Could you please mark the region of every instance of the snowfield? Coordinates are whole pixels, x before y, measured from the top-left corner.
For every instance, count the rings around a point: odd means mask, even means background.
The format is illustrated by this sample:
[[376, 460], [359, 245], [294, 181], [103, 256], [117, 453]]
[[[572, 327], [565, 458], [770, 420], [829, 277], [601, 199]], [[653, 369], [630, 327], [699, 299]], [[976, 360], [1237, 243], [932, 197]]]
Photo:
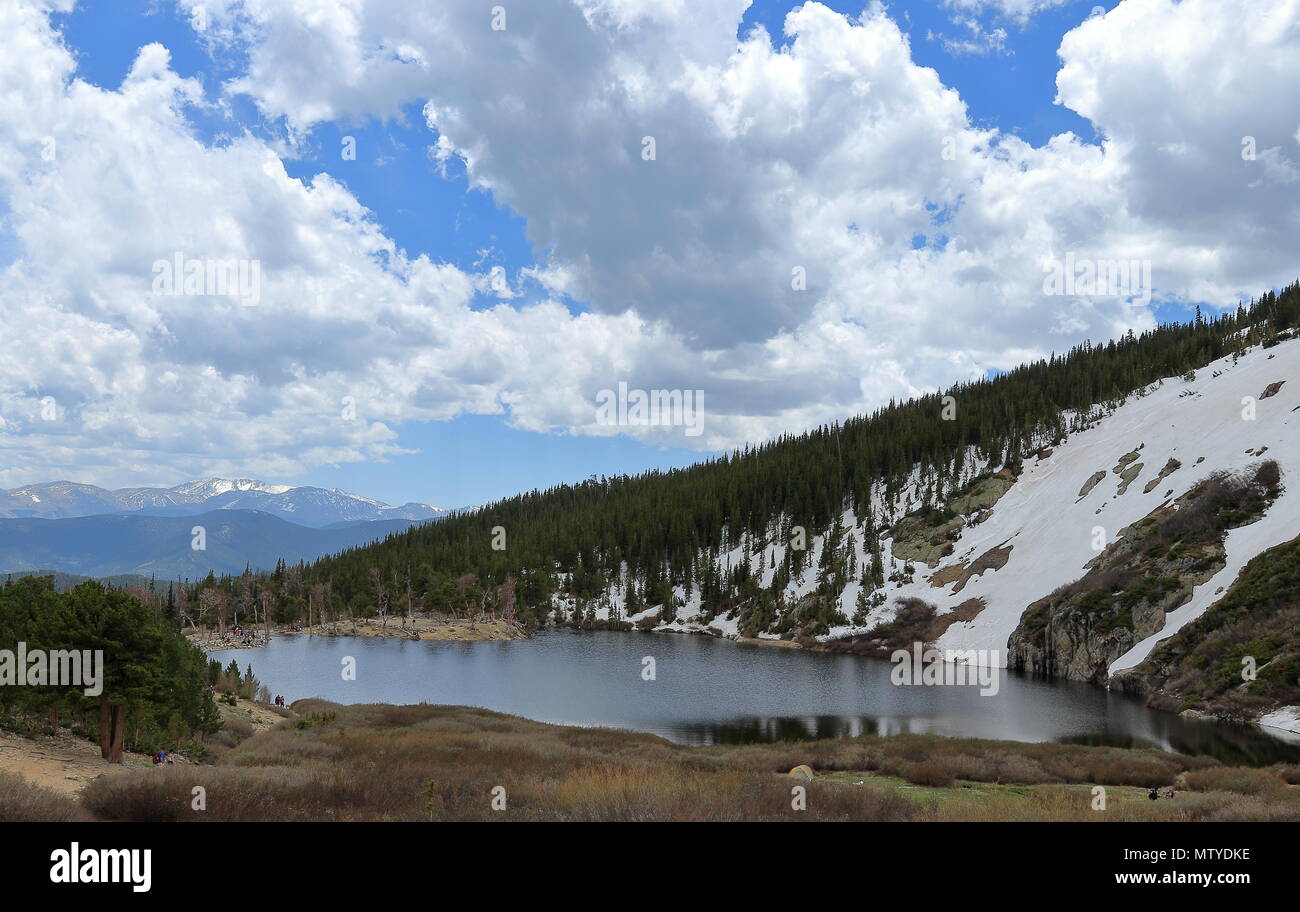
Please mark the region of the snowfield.
[[[940, 568], [1004, 543], [1013, 545], [1007, 565], [970, 580], [957, 596], [921, 581], [897, 593], [925, 598], [946, 610], [971, 597], [983, 597], [988, 607], [970, 623], [954, 623], [937, 643], [940, 647], [1002, 650], [1004, 665], [1006, 644], [1027, 606], [1086, 573], [1085, 564], [1096, 555], [1094, 536], [1099, 532], [1109, 544], [1124, 528], [1187, 491], [1215, 470], [1241, 471], [1265, 458], [1276, 459], [1290, 490], [1278, 498], [1262, 521], [1231, 531], [1225, 543], [1227, 566], [1195, 591], [1191, 602], [1170, 615], [1163, 630], [1137, 645], [1111, 666], [1111, 672], [1138, 664], [1157, 643], [1203, 613], [1235, 579], [1241, 568], [1255, 555], [1300, 534], [1296, 506], [1300, 482], [1300, 414], [1292, 410], [1300, 406], [1300, 341], [1289, 341], [1267, 349], [1257, 347], [1237, 360], [1224, 358], [1197, 372], [1196, 379], [1167, 378], [1141, 397], [1136, 396], [1088, 430], [1073, 435], [1043, 460], [1027, 459], [1024, 473], [983, 524], [964, 531], [955, 553]], [[1121, 496], [1119, 476], [1112, 471], [1120, 457], [1138, 448], [1142, 471]], [[1148, 493], [1143, 490], [1172, 456], [1183, 464]], [[1077, 494], [1090, 476], [1103, 469], [1107, 476], [1082, 499]], [[1275, 396], [1258, 399], [1270, 383], [1288, 380]], [[1245, 417], [1253, 401], [1254, 419]]]

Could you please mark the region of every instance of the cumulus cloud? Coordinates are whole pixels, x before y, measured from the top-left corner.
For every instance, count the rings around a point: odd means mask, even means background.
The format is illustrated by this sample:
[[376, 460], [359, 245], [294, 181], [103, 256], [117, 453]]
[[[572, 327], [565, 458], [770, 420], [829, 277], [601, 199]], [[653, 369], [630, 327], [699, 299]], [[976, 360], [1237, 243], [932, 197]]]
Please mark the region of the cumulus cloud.
[[[1220, 303], [1293, 277], [1297, 229], [1293, 174], [1297, 17], [1293, 3], [1260, 0], [1246, 16], [1205, 0], [1128, 0], [1063, 37], [1057, 100], [1091, 119], [1105, 138], [1098, 146], [1060, 135], [1040, 147], [971, 123], [959, 94], [912, 60], [907, 38], [878, 3], [849, 18], [810, 2], [790, 12], [779, 47], [761, 27], [736, 38], [746, 0], [711, 3], [587, 0], [509, 5], [505, 30], [492, 29], [489, 4], [452, 0], [422, 10], [400, 0], [205, 0], [186, 3], [210, 51], [248, 62], [224, 91], [251, 97], [290, 148], [326, 120], [393, 117], [412, 102], [422, 105], [433, 156], [463, 161], [469, 181], [521, 215], [540, 258], [513, 277], [461, 269], [398, 249], [375, 216], [331, 174], [291, 179], [276, 145], [248, 133], [216, 144], [196, 136], [185, 111], [221, 102], [173, 72], [165, 47], [147, 45], [115, 91], [85, 84], [37, 0], [18, 0], [1, 10], [0, 109], [0, 317], [10, 358], [0, 363], [0, 445], [14, 456], [0, 483], [46, 479], [51, 469], [97, 481], [156, 481], [214, 471], [283, 476], [323, 463], [382, 458], [401, 451], [398, 424], [494, 412], [526, 430], [635, 435], [713, 449], [806, 427], [1075, 343], [1151, 326], [1151, 311], [1118, 298], [1044, 296], [1044, 263], [1057, 256], [1151, 260], [1158, 293]], [[684, 439], [677, 428], [606, 427], [595, 423], [594, 396], [623, 380], [638, 388], [705, 389], [705, 434]], [[230, 298], [158, 296], [151, 290], [153, 263], [176, 256], [260, 264], [257, 307]], [[1006, 0], [1001, 12], [1028, 15], [1048, 4]], [[1260, 154], [1242, 158], [1247, 135]]]

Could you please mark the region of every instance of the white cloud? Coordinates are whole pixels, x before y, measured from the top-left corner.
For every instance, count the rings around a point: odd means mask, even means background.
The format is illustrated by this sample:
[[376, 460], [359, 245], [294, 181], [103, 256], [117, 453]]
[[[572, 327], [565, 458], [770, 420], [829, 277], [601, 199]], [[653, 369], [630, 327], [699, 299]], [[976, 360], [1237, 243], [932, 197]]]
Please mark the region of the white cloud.
[[[1062, 135], [1039, 147], [971, 125], [959, 94], [912, 60], [906, 39], [879, 5], [852, 20], [809, 2], [786, 18], [787, 45], [777, 50], [761, 29], [735, 40], [745, 0], [705, 4], [617, 0], [511, 4], [506, 32], [492, 31], [484, 4], [448, 0], [431, 13], [397, 0], [205, 0], [205, 36], [217, 54], [247, 54], [248, 70], [227, 91], [247, 94], [296, 141], [324, 120], [394, 116], [408, 102], [422, 102], [441, 156], [463, 158], [471, 181], [520, 214], [545, 259], [494, 285], [488, 259], [473, 273], [399, 250], [370, 212], [330, 174], [292, 180], [271, 145], [249, 134], [214, 147], [192, 133], [183, 108], [217, 102], [170, 70], [165, 48], [146, 46], [117, 92], [76, 81], [74, 62], [33, 0], [0, 9], [0, 144], [1, 253], [0, 318], [9, 357], [0, 363], [0, 443], [13, 459], [0, 485], [66, 474], [100, 481], [161, 480], [210, 472], [283, 476], [326, 462], [381, 458], [400, 450], [393, 428], [401, 422], [499, 411], [524, 429], [611, 433], [593, 424], [595, 391], [617, 385], [706, 390], [705, 435], [687, 440], [660, 429], [618, 430], [690, 445], [721, 447], [836, 418], [1075, 342], [1151, 326], [1151, 314], [1113, 299], [1044, 298], [1042, 262], [1050, 255], [1152, 260], [1158, 291], [1219, 302], [1293, 278], [1297, 228], [1290, 141], [1299, 119], [1295, 4], [1261, 0], [1246, 15], [1207, 0], [1129, 0], [1064, 37], [1058, 100], [1092, 120], [1107, 139], [1099, 147]], [[151, 263], [180, 251], [193, 257], [258, 259], [264, 282], [259, 307], [218, 299], [157, 299], [149, 293]], [[576, 316], [548, 295], [583, 299], [592, 311]], [[41, 421], [42, 396], [64, 407], [59, 421]], [[1258, 138], [1259, 160], [1241, 160], [1242, 136]], [[1042, 3], [1000, 4], [1007, 16], [1044, 8]], [[355, 399], [359, 421], [340, 419], [344, 397]], [[808, 291], [791, 289], [794, 268], [806, 269]], [[655, 137], [655, 160], [642, 160], [644, 136]], [[41, 158], [45, 138], [56, 140], [56, 159]]]
[[[1171, 290], [1190, 297], [1216, 301], [1264, 282], [1281, 283], [1296, 269], [1294, 255], [1300, 220], [1300, 194], [1294, 186], [1295, 150], [1290, 146], [1291, 125], [1300, 120], [1300, 95], [1293, 90], [1300, 77], [1300, 6], [1291, 0], [1231, 4], [1204, 0], [1126, 0], [1103, 18], [1090, 19], [1063, 37], [1060, 53], [1064, 62], [1057, 78], [1058, 101], [1093, 121], [1106, 138], [1106, 154], [1118, 175], [1118, 199], [1147, 236], [1165, 269], [1178, 279]], [[1243, 141], [1249, 136], [1259, 153], [1254, 161], [1243, 159]]]
[[945, 5], [952, 8], [978, 13], [993, 12], [1024, 24], [1034, 15], [1045, 10], [1064, 5], [1068, 0], [944, 0]]
[[983, 55], [988, 54], [1009, 55], [1013, 52], [1006, 47], [1007, 31], [1000, 27], [986, 28], [975, 17], [954, 17], [953, 22], [966, 30], [965, 37], [954, 37], [933, 33], [927, 34], [927, 40], [940, 40], [947, 51], [955, 56], [964, 54]]

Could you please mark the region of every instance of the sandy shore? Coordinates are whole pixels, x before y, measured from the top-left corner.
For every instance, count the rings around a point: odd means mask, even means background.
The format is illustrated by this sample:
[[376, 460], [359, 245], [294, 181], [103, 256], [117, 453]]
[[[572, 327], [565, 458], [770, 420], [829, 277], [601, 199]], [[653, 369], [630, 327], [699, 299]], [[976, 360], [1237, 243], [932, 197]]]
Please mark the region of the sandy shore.
[[[480, 641], [525, 639], [530, 635], [521, 624], [501, 619], [444, 619], [416, 617], [408, 621], [403, 617], [389, 618], [387, 625], [378, 619], [341, 620], [305, 627], [272, 626], [271, 636], [295, 635], [368, 637], [438, 641]], [[258, 635], [247, 638], [190, 632], [186, 634], [190, 641], [205, 651], [251, 648], [266, 646], [265, 631], [259, 628]]]
[[[528, 639], [528, 632], [523, 625], [504, 620], [470, 620], [466, 618], [453, 618], [446, 620], [430, 617], [415, 617], [408, 621], [403, 617], [390, 617], [386, 625], [377, 618], [360, 617], [355, 620], [332, 621], [307, 627], [274, 626], [269, 630], [272, 637], [377, 637], [400, 639], [456, 640], [468, 643], [492, 639]], [[260, 626], [255, 637], [219, 637], [215, 634], [192, 631], [185, 637], [205, 652], [220, 650], [254, 650], [266, 645], [264, 630]]]
[[741, 644], [781, 648], [786, 648], [797, 649], [802, 648], [795, 640], [785, 640], [761, 638], [737, 637], [734, 641]]
[[386, 625], [376, 619], [343, 620], [293, 631], [310, 635], [378, 637], [418, 640], [449, 641], [479, 641], [524, 639], [529, 635], [521, 625], [501, 619], [478, 620], [464, 619], [451, 619], [445, 620], [417, 617], [407, 622], [403, 619], [390, 619]]

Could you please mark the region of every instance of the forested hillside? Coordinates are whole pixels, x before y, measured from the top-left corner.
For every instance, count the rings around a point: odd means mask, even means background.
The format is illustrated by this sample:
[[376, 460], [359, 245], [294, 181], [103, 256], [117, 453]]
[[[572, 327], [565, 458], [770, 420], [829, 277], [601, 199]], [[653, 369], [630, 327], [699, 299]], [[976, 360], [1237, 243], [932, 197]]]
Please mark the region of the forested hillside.
[[[645, 605], [671, 604], [673, 587], [700, 591], [704, 608], [715, 608], [758, 595], [753, 566], [728, 566], [719, 558], [743, 540], [773, 537], [778, 519], [785, 529], [803, 526], [810, 536], [830, 530], [844, 509], [855, 510], [877, 534], [883, 525], [868, 492], [882, 487], [887, 501], [897, 497], [915, 470], [930, 481], [919, 493], [921, 506], [938, 503], [969, 479], [974, 465], [1015, 465], [1023, 455], [1090, 423], [1101, 410], [1160, 378], [1180, 375], [1257, 344], [1272, 345], [1300, 323], [1300, 282], [1218, 318], [1171, 325], [1097, 346], [1084, 344], [1064, 355], [1022, 366], [1006, 374], [882, 408], [875, 413], [750, 448], [685, 469], [595, 480], [517, 495], [481, 509], [319, 561], [302, 572], [302, 584], [327, 586], [332, 603], [362, 611], [385, 599], [404, 607], [407, 595], [426, 607], [463, 612], [499, 607], [535, 620], [549, 610], [551, 595], [561, 584], [577, 598], [595, 598], [622, 574], [631, 590], [622, 609], [624, 618]], [[797, 573], [807, 552], [789, 548], [776, 576]], [[496, 527], [504, 530], [505, 548], [492, 548]], [[945, 395], [954, 403], [945, 419]]]

